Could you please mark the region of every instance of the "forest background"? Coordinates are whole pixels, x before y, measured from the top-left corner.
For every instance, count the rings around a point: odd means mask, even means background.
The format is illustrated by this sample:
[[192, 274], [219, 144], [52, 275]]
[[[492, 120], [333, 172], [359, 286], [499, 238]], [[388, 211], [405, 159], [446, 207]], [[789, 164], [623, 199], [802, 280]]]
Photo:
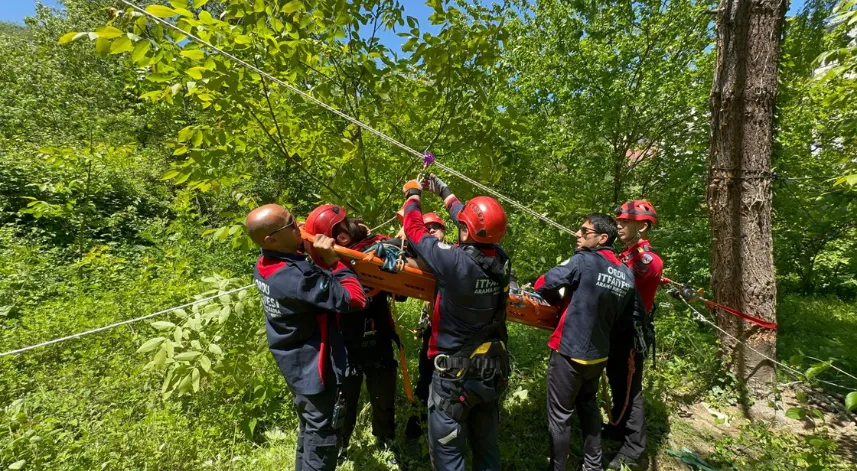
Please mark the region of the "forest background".
[[[301, 216], [323, 201], [340, 203], [373, 226], [386, 222], [401, 203], [400, 185], [419, 171], [419, 164], [408, 155], [174, 33], [103, 1], [64, 0], [62, 12], [42, 7], [24, 24], [0, 24], [0, 352], [148, 313], [248, 284], [256, 253], [243, 233], [242, 217], [259, 203], [280, 202]], [[708, 287], [711, 240], [705, 201], [709, 129], [708, 97], [713, 75], [713, 3], [692, 1], [508, 1], [501, 3], [429, 0], [431, 26], [409, 16], [406, 3], [389, 0], [174, 0], [153, 11], [212, 37], [221, 47], [414, 148], [432, 150], [439, 160], [571, 228], [589, 211], [609, 212], [624, 199], [644, 197], [656, 204], [661, 220], [652, 237], [672, 279]], [[857, 218], [855, 214], [855, 83], [853, 75], [821, 67], [818, 56], [832, 50], [844, 65], [854, 56], [848, 21], [830, 22], [835, 2], [817, 0], [786, 19], [775, 122], [774, 243], [778, 286], [779, 358], [811, 377], [847, 386], [842, 390], [805, 381], [761, 399], [789, 417], [773, 423], [740, 419], [745, 394], [721, 357], [713, 330], [696, 322], [682, 305], [661, 294], [658, 300], [658, 367], [647, 371], [650, 452], [656, 469], [687, 469], [669, 452], [687, 447], [719, 469], [855, 469], [857, 438], [842, 401], [857, 383], [839, 370], [857, 371]], [[290, 395], [266, 348], [257, 295], [243, 291], [142, 323], [0, 359], [0, 467], [14, 469], [289, 469], [297, 431]], [[547, 457], [545, 398], [546, 332], [514, 324], [510, 344], [516, 365], [501, 417], [501, 446], [507, 469], [541, 469]], [[511, 230], [504, 242], [520, 280], [529, 281], [573, 252], [574, 239], [509, 208]], [[343, 469], [391, 469], [390, 453], [375, 450], [363, 408], [355, 450]], [[412, 469], [427, 469], [425, 443], [398, 443]], [[404, 328], [416, 328], [418, 304], [400, 305]], [[441, 175], [463, 199], [479, 193], [466, 183]], [[416, 371], [416, 342], [406, 334], [411, 371]], [[379, 40], [379, 34], [400, 34], [401, 49]], [[403, 425], [411, 407], [401, 396], [398, 419]]]

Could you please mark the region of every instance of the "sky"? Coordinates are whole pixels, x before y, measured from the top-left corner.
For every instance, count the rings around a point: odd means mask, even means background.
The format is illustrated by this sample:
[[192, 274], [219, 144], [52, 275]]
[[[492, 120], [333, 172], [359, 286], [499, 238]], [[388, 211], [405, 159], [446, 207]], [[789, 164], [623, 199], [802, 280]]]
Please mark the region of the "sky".
[[[36, 2], [53, 7], [59, 7], [60, 0], [0, 0], [0, 21], [22, 23], [25, 17], [34, 15]], [[420, 29], [424, 31], [436, 32], [438, 28], [431, 25], [428, 18], [432, 13], [432, 9], [426, 5], [424, 0], [405, 0], [400, 3], [405, 6], [405, 15], [412, 16], [418, 20]], [[379, 34], [379, 39], [386, 45], [396, 50], [408, 40], [403, 38], [390, 31], [385, 31]], [[400, 31], [407, 31], [407, 24]], [[164, 0], [165, 5], [169, 0]]]
[[[59, 0], [0, 0], [0, 21], [6, 21], [20, 23], [27, 16], [34, 15], [36, 1], [43, 4], [54, 7], [59, 6]], [[430, 25], [428, 18], [432, 11], [430, 7], [426, 6], [424, 0], [404, 0], [400, 2], [405, 6], [405, 14], [417, 18], [419, 22], [420, 29], [433, 32], [437, 32], [437, 27]], [[388, 30], [379, 35], [382, 42], [396, 51], [407, 40]], [[796, 14], [806, 1], [804, 0], [795, 0], [790, 3], [788, 15]]]

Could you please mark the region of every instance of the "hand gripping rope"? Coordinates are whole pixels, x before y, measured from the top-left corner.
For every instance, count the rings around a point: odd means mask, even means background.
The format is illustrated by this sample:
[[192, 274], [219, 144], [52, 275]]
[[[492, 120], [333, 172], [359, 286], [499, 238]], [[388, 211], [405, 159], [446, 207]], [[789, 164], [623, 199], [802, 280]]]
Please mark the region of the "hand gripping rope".
[[121, 3], [165, 26], [208, 48], [212, 51], [235, 62], [240, 65], [255, 72], [277, 84], [299, 95], [308, 101], [363, 129], [384, 141], [403, 150], [417, 158], [422, 159], [424, 166], [424, 171], [428, 166], [433, 164], [447, 173], [456, 177], [468, 183], [517, 208], [522, 212], [538, 219], [561, 231], [572, 235], [576, 232], [529, 208], [522, 203], [504, 195], [489, 187], [445, 165], [435, 161], [434, 155], [430, 152], [420, 152], [325, 103], [298, 88], [279, 79], [251, 64], [186, 31], [171, 23], [150, 13], [128, 0], [117, 0]]

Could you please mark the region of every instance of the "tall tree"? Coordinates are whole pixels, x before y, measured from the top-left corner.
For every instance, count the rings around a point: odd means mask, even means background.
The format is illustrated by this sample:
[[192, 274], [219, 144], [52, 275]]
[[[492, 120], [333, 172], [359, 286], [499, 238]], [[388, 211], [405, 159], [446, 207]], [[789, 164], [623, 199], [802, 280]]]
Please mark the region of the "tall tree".
[[[711, 273], [714, 293], [720, 301], [770, 321], [776, 320], [776, 287], [773, 260], [773, 245], [771, 232], [773, 113], [776, 98], [781, 35], [787, 2], [780, 0], [721, 0], [717, 13], [717, 56], [714, 81], [710, 98], [712, 131], [708, 178], [708, 201], [713, 240]], [[756, 351], [774, 359], [776, 351], [776, 332], [755, 327], [725, 313], [718, 313], [718, 325], [747, 344], [738, 344], [728, 337], [722, 339], [734, 372], [756, 393], [768, 390], [777, 382], [774, 366]]]

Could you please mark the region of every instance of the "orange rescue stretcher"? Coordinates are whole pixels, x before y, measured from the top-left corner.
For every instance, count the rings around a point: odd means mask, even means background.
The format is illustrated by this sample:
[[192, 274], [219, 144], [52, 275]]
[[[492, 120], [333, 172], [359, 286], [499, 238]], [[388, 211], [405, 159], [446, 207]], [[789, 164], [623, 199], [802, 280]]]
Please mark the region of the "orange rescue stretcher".
[[[380, 269], [385, 260], [374, 256], [374, 252], [364, 253], [336, 245], [334, 249], [341, 259], [352, 268], [363, 285], [378, 291], [383, 291], [411, 298], [434, 302], [435, 278], [430, 272], [407, 266], [400, 272], [393, 273]], [[507, 306], [507, 320], [549, 330], [555, 329], [559, 319], [558, 308], [550, 305], [538, 297], [523, 291], [510, 294]], [[309, 242], [314, 241], [314, 237], [302, 230], [302, 237]]]

